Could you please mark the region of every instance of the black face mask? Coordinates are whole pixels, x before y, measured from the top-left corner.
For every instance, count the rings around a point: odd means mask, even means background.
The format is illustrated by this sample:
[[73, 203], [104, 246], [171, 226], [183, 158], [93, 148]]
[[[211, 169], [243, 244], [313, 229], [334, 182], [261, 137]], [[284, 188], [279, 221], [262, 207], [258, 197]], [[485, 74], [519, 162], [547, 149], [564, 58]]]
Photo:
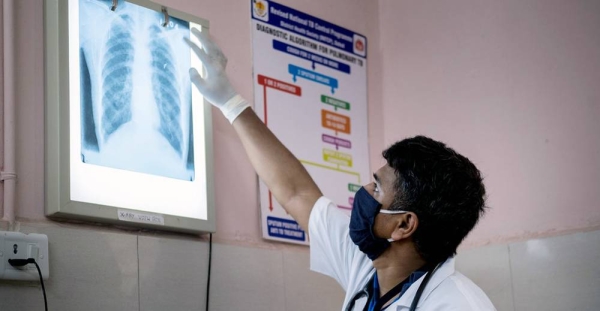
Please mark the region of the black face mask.
[[381, 204], [377, 201], [362, 186], [355, 194], [351, 216], [349, 234], [352, 240], [359, 248], [363, 252], [372, 260], [378, 258], [390, 245], [391, 239], [378, 238], [374, 235], [373, 230], [374, 221], [378, 213], [393, 214], [403, 214], [407, 211], [397, 211], [381, 210]]

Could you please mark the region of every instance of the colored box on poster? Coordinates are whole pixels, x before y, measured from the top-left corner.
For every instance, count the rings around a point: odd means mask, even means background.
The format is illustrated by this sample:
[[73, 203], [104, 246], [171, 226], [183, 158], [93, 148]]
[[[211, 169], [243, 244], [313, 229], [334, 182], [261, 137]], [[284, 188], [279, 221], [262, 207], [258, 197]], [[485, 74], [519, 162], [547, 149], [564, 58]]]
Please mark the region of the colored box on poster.
[[348, 183], [348, 189], [349, 191], [354, 193], [358, 191], [361, 187], [361, 185], [354, 184], [350, 183]]
[[328, 128], [333, 130], [339, 132], [350, 134], [351, 130], [351, 121], [349, 117], [336, 113], [325, 110], [322, 110], [322, 125], [324, 128]]
[[329, 149], [323, 149], [323, 160], [327, 162], [341, 165], [345, 166], [352, 167], [353, 162], [352, 161], [352, 156], [349, 154], [344, 153], [337, 151]]
[[296, 221], [291, 220], [269, 216], [268, 215], [267, 222], [268, 232], [269, 236], [286, 239], [296, 240], [301, 241], [305, 241], [305, 233]]
[[300, 87], [283, 81], [264, 76], [259, 74], [257, 77], [259, 85], [262, 85], [267, 87], [272, 88], [285, 92], [299, 96], [303, 95]]
[[337, 150], [337, 147], [351, 148], [351, 141], [343, 139], [333, 136], [325, 134], [322, 134], [322, 140], [323, 142], [335, 145]]
[[299, 77], [325, 85], [330, 86], [333, 94], [335, 89], [339, 87], [338, 80], [332, 77], [325, 75], [303, 68], [297, 66], [292, 64], [288, 64], [288, 72], [293, 75], [294, 82]]
[[335, 109], [339, 108], [343, 109], [350, 110], [350, 103], [345, 101], [340, 100], [329, 96], [323, 95], [321, 95], [321, 102], [331, 105], [335, 107]]

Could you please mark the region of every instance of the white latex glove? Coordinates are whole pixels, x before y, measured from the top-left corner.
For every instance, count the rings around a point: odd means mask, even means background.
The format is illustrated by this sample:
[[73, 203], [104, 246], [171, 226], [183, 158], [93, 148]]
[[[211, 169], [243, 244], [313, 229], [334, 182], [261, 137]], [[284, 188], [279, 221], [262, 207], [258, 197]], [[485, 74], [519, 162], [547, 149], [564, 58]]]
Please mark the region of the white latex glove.
[[206, 77], [202, 77], [195, 68], [191, 68], [189, 72], [191, 81], [208, 101], [221, 110], [227, 119], [232, 123], [249, 105], [233, 88], [226, 74], [225, 69], [227, 63], [227, 59], [218, 46], [211, 40], [206, 32], [202, 32], [192, 27], [192, 33], [200, 42], [203, 47], [200, 47], [186, 38], [185, 40], [202, 62], [206, 70]]

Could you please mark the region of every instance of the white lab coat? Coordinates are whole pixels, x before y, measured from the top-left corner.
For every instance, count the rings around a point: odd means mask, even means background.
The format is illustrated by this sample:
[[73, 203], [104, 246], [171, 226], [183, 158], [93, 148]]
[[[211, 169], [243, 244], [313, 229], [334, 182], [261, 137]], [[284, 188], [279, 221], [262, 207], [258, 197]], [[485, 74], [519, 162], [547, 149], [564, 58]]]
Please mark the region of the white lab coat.
[[[362, 290], [370, 280], [375, 270], [370, 259], [358, 249], [349, 236], [349, 226], [350, 218], [340, 210], [327, 198], [321, 197], [315, 204], [311, 213], [309, 223], [311, 270], [327, 275], [335, 279], [342, 287], [346, 291], [346, 295], [342, 310], [346, 310], [356, 293]], [[496, 310], [484, 292], [468, 278], [455, 270], [454, 265], [454, 258], [450, 258], [440, 266], [432, 276], [425, 288], [417, 306], [417, 310], [444, 310], [479, 311]], [[412, 284], [402, 296], [385, 310], [409, 310], [416, 292], [424, 277]], [[364, 301], [358, 300], [355, 306], [364, 305]], [[363, 311], [361, 307], [354, 309]]]

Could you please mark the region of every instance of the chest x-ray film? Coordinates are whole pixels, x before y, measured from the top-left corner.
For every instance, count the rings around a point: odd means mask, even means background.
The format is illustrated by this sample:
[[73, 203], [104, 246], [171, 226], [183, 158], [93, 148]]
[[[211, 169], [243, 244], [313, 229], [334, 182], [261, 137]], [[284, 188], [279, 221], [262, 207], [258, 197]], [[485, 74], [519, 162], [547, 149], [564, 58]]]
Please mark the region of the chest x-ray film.
[[123, 209], [204, 220], [208, 219], [207, 160], [206, 111], [202, 95], [191, 85], [188, 72], [191, 66], [201, 69], [201, 64], [183, 38], [196, 39], [190, 36], [192, 27], [203, 30], [201, 25], [168, 14], [168, 10], [148, 1], [68, 0], [68, 28], [69, 124], [70, 200]]
[[183, 39], [190, 37], [190, 24], [171, 16], [167, 25], [163, 26], [164, 14], [126, 2], [120, 4], [113, 13], [108, 1], [81, 0], [79, 8], [79, 33], [81, 120], [81, 159], [83, 163], [190, 181], [194, 181], [194, 150], [191, 90], [188, 71], [191, 65], [190, 49]]

